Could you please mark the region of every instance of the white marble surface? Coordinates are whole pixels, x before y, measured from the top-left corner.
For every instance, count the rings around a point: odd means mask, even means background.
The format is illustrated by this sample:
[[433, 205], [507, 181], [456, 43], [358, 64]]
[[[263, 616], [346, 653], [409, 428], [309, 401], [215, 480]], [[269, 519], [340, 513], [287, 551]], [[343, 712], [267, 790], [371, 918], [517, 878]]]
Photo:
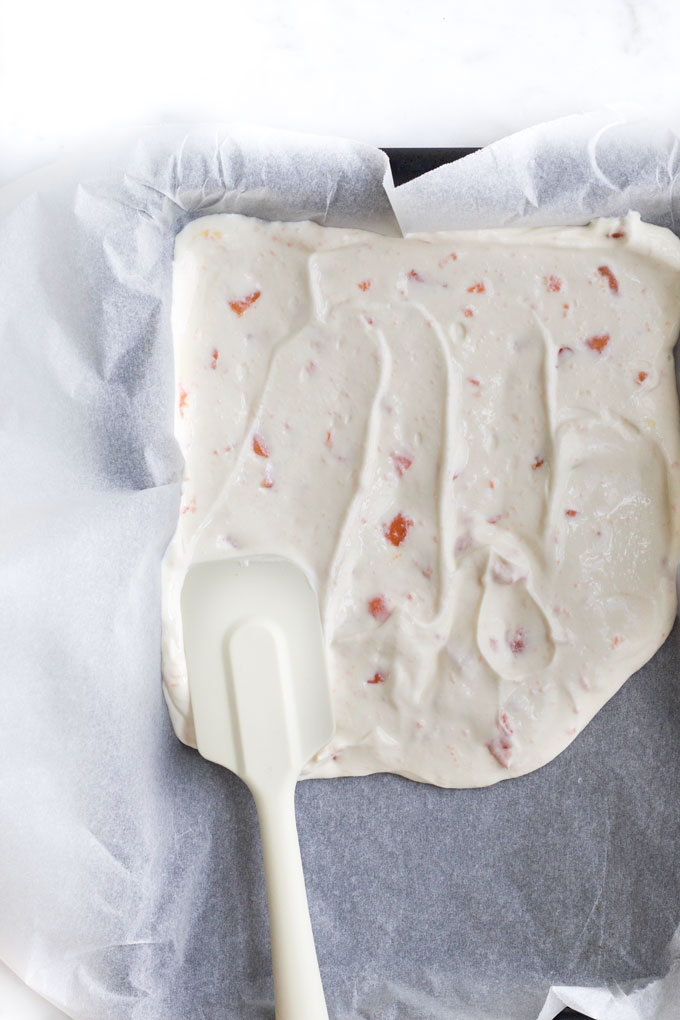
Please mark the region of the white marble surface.
[[680, 5], [674, 0], [576, 0], [559, 4], [535, 0], [260, 0], [256, 3], [208, 0], [198, 7], [162, 0], [120, 0], [104, 18], [99, 7], [77, 0], [4, 5], [0, 67], [0, 183], [59, 154], [73, 144], [117, 126], [163, 120], [238, 120], [350, 136], [382, 145], [477, 145], [541, 120], [610, 103], [635, 102], [663, 114], [680, 105], [673, 87], [678, 81], [676, 41], [680, 35]]
[[[580, 0], [558, 5], [539, 0], [300, 0], [259, 0], [259, 4], [209, 0], [199, 7], [158, 0], [121, 0], [103, 17], [102, 8], [79, 0], [37, 1], [4, 6], [0, 60], [0, 185], [57, 157], [74, 146], [123, 127], [161, 121], [239, 121], [349, 136], [384, 146], [479, 145], [539, 121], [608, 104], [635, 103], [675, 124], [680, 123], [676, 42], [680, 35], [680, 5], [674, 0]], [[49, 1020], [62, 1015], [27, 991], [0, 963], [0, 1020]]]

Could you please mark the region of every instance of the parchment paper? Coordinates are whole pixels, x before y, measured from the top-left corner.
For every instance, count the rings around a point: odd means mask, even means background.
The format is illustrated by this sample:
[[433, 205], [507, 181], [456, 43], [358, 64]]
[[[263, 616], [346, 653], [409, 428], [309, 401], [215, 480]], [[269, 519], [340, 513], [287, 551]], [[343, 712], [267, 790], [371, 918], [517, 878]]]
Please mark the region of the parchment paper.
[[[635, 208], [654, 223], [677, 224], [678, 142], [669, 130], [601, 114], [542, 125], [395, 191], [380, 151], [338, 140], [227, 129], [158, 129], [57, 169], [7, 194], [0, 229], [0, 955], [26, 981], [77, 1020], [260, 1020], [273, 1015], [266, 906], [254, 805], [241, 782], [180, 744], [172, 733], [160, 688], [159, 566], [178, 513], [181, 464], [172, 435], [172, 363], [168, 313], [173, 237], [191, 216], [222, 210], [397, 231], [388, 195], [403, 229], [578, 221]], [[531, 775], [477, 791], [446, 791], [390, 776], [306, 782], [297, 788], [298, 821], [312, 916], [332, 1020], [549, 1020], [567, 1003], [606, 1020], [676, 1020], [680, 989], [680, 877], [676, 844], [680, 828], [680, 633], [677, 627], [655, 659], [629, 682], [557, 761]]]

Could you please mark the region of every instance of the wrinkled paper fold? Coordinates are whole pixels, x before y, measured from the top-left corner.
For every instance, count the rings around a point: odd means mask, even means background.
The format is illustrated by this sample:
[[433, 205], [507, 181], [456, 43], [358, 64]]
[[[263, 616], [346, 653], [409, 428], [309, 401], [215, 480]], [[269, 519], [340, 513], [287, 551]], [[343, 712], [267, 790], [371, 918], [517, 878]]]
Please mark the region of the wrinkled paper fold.
[[[172, 434], [173, 379], [169, 309], [174, 236], [191, 217], [222, 211], [385, 231], [575, 223], [636, 208], [649, 221], [680, 230], [679, 141], [666, 127], [605, 112], [563, 119], [522, 132], [395, 190], [384, 153], [359, 143], [243, 128], [161, 128], [88, 153], [0, 193], [1, 349], [0, 460], [3, 478], [0, 635], [2, 691], [0, 761], [0, 956], [27, 982], [78, 1020], [256, 1020], [273, 1015], [267, 919], [255, 810], [243, 784], [179, 743], [172, 733], [160, 686], [160, 561], [178, 515], [181, 462]], [[298, 818], [312, 917], [331, 1016], [340, 1020], [429, 1017], [470, 1020], [551, 1020], [565, 1003], [607, 1020], [670, 1018], [678, 1000], [680, 892], [676, 845], [680, 824], [680, 745], [679, 636], [677, 626], [664, 646], [557, 760], [532, 775], [477, 791], [442, 790], [389, 776], [302, 783], [297, 792]]]

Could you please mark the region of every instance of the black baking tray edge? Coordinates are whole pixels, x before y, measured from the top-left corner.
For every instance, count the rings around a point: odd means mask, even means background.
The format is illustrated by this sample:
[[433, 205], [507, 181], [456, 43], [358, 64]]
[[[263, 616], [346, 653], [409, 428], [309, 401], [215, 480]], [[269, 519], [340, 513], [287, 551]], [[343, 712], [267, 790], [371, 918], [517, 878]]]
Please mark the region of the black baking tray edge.
[[475, 152], [476, 148], [456, 147], [458, 148], [385, 148], [381, 150], [386, 153], [390, 161], [394, 182], [398, 186], [442, 165], [453, 161]]
[[[398, 186], [442, 165], [464, 157], [479, 150], [475, 147], [433, 148], [391, 148], [383, 148], [390, 161], [394, 183]], [[561, 1012], [555, 1020], [593, 1020], [583, 1014], [567, 1008]]]

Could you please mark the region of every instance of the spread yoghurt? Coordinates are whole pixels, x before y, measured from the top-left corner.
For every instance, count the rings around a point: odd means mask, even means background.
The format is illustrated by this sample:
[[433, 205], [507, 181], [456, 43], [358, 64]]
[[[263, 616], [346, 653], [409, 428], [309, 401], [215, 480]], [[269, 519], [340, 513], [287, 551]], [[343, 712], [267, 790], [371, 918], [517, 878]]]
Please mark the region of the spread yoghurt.
[[387, 771], [448, 787], [480, 786], [536, 769], [563, 750], [609, 698], [659, 648], [675, 620], [680, 460], [678, 405], [672, 351], [680, 324], [680, 240], [634, 215], [581, 227], [433, 233], [396, 238], [305, 223], [271, 223], [231, 214], [200, 218], [181, 231], [176, 244], [173, 309], [177, 388], [176, 434], [186, 462], [180, 520], [164, 562], [163, 674], [172, 721], [181, 740], [195, 743], [178, 608], [182, 581], [191, 563], [218, 557], [278, 554], [302, 565], [319, 596], [336, 716], [336, 737], [306, 768], [306, 776], [329, 777]]

